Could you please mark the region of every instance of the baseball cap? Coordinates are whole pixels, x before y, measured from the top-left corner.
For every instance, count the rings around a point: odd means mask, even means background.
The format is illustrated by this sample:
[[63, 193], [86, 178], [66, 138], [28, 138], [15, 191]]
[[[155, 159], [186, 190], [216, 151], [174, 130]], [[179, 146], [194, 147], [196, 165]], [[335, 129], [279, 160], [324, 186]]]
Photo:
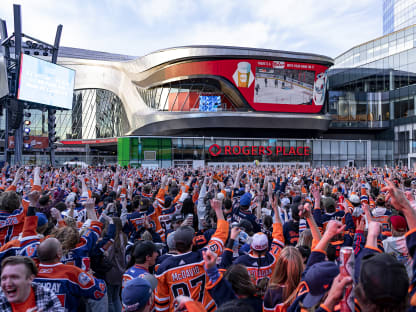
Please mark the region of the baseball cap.
[[195, 232], [193, 228], [189, 226], [180, 226], [175, 232], [175, 240], [176, 244], [182, 244], [186, 246], [188, 246], [192, 244]]
[[234, 191], [234, 196], [242, 196], [245, 192], [245, 188], [243, 187], [240, 188], [235, 190]]
[[358, 195], [354, 193], [352, 193], [349, 198], [349, 201], [354, 204], [356, 204], [360, 203], [360, 199]]
[[263, 251], [267, 249], [268, 249], [268, 240], [267, 235], [261, 232], [254, 234], [253, 238], [252, 239], [251, 248], [256, 251]]
[[401, 232], [405, 232], [407, 229], [407, 224], [405, 218], [401, 216], [397, 215], [393, 216], [390, 219], [391, 224], [394, 229]]
[[121, 294], [122, 302], [124, 308], [126, 312], [134, 311], [138, 310], [144, 307], [148, 302], [151, 296], [153, 291], [157, 286], [157, 282], [152, 284], [148, 279], [152, 280], [151, 277], [155, 278], [149, 274], [146, 274], [141, 277], [135, 278], [127, 282], [124, 287]]
[[173, 215], [172, 215], [171, 219], [171, 223], [175, 223], [180, 222], [184, 220], [184, 218], [182, 214], [175, 214]]
[[249, 206], [251, 202], [251, 200], [252, 198], [250, 193], [249, 192], [245, 193], [245, 194], [241, 196], [240, 201], [240, 206]]
[[390, 306], [404, 301], [408, 292], [409, 282], [407, 272], [404, 265], [396, 260], [393, 256], [384, 253], [380, 253], [364, 258], [361, 267], [359, 282], [363, 287], [366, 297], [369, 300], [375, 304], [379, 305], [381, 304]]
[[328, 261], [324, 261], [315, 264], [307, 271], [304, 279], [308, 286], [310, 290], [305, 297], [302, 303], [305, 308], [310, 308], [317, 305], [324, 295], [331, 287], [333, 280], [339, 273], [339, 269], [335, 263]]

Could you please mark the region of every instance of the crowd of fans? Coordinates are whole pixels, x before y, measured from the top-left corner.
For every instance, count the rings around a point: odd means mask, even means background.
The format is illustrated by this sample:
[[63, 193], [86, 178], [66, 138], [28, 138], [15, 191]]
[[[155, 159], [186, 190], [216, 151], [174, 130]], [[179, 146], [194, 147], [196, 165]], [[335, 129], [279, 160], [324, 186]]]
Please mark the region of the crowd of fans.
[[[416, 311], [415, 264], [412, 259], [416, 254], [416, 172], [406, 168], [283, 168], [256, 166], [237, 168], [226, 167], [151, 169], [140, 169], [113, 167], [76, 168], [26, 167], [19, 168], [6, 165], [0, 173], [0, 251], [1, 273], [0, 311], [191, 311], [239, 311]], [[344, 262], [349, 251], [349, 263]]]

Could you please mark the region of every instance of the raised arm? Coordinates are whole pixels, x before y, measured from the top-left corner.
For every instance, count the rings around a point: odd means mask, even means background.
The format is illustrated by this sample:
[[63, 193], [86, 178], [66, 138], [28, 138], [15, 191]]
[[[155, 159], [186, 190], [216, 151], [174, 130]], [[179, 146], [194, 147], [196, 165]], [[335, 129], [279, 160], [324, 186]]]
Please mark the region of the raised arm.
[[318, 244], [317, 244], [315, 249], [319, 251], [326, 252], [326, 250], [332, 238], [337, 235], [344, 232], [345, 226], [344, 224], [343, 226], [341, 222], [334, 220], [332, 220], [328, 222], [326, 229], [326, 230]]
[[300, 217], [306, 219], [311, 231], [313, 239], [313, 246], [318, 243], [321, 239], [321, 233], [319, 229], [311, 212], [312, 208], [310, 204], [307, 201], [303, 206], [302, 210], [300, 213]]
[[243, 173], [243, 169], [241, 168], [240, 168], [237, 173], [236, 178], [234, 184], [234, 189], [237, 188], [239, 188], [239, 185], [242, 173]]
[[386, 199], [387, 202], [390, 198], [392, 204], [394, 208], [403, 213], [405, 217], [410, 231], [416, 229], [416, 214], [415, 210], [411, 207], [410, 203], [407, 199], [402, 191], [395, 187], [395, 185], [389, 180], [384, 180], [388, 185], [381, 189], [381, 191], [388, 192]]
[[95, 209], [95, 199], [93, 198], [88, 198], [84, 204], [84, 206], [86, 210], [87, 218], [93, 221], [97, 221], [97, 215]]

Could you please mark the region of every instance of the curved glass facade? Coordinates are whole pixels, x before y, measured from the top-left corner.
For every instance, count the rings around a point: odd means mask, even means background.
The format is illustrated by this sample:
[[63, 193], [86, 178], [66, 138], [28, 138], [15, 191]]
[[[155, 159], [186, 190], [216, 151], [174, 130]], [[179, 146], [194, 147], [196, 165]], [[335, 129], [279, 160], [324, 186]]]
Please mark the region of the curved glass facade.
[[[70, 139], [89, 139], [115, 137], [124, 135], [130, 128], [126, 113], [119, 97], [110, 91], [101, 89], [85, 89], [74, 91], [73, 110], [57, 111], [56, 116], [56, 129], [57, 135], [61, 140]], [[30, 134], [34, 136], [48, 136], [48, 126], [47, 121], [48, 115], [46, 111], [34, 110], [29, 110], [32, 116], [28, 119], [31, 121], [30, 130]]]
[[207, 99], [214, 100], [215, 111], [248, 111], [248, 107], [238, 106], [237, 102], [232, 100], [224, 93], [222, 84], [218, 80], [206, 78], [202, 79], [187, 79], [176, 82], [169, 83], [162, 86], [146, 89], [137, 87], [137, 90], [144, 103], [149, 107], [158, 111], [179, 112], [209, 111], [209, 108], [202, 102]]
[[416, 26], [412, 26], [353, 48], [335, 59], [335, 64], [329, 71], [329, 110], [332, 114], [335, 121], [345, 121], [366, 122], [368, 127], [388, 127], [389, 123], [379, 123], [415, 116], [416, 86]]
[[329, 102], [329, 110], [333, 118], [332, 128], [357, 128], [379, 130], [373, 133], [374, 140], [371, 140], [371, 156], [373, 163], [382, 165], [386, 163], [413, 166], [416, 162], [416, 38], [416, 24], [355, 47], [344, 53], [335, 59], [335, 64], [328, 72]]

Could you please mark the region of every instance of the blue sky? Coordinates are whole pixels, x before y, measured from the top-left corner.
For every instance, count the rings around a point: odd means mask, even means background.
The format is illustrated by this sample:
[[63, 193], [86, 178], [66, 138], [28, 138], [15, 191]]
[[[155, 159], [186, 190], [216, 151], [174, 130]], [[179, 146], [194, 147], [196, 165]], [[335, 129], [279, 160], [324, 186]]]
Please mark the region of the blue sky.
[[313, 0], [192, 0], [67, 0], [63, 1], [49, 0], [1, 0], [0, 18], [7, 20], [9, 35], [13, 28], [13, 3], [22, 4], [23, 32], [53, 44], [57, 24], [63, 24], [63, 33], [60, 45], [138, 56], [160, 49], [177, 46], [204, 44], [240, 46], [315, 53], [335, 57], [352, 47], [382, 35], [382, 1], [378, 0]]

